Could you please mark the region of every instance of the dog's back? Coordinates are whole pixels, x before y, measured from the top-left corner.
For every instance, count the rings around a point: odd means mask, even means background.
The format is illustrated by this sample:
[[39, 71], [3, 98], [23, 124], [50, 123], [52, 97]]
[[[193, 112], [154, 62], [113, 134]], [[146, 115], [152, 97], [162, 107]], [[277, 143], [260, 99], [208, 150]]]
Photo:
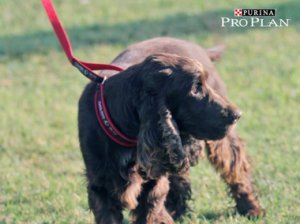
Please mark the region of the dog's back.
[[[223, 52], [214, 52], [214, 48], [209, 49], [205, 49], [194, 43], [174, 38], [166, 37], [158, 37], [152, 39], [146, 40], [132, 45], [118, 55], [112, 62], [112, 64], [119, 66], [125, 69], [133, 65], [141, 62], [150, 55], [158, 53], [168, 53], [190, 58], [195, 59], [202, 63], [205, 69], [209, 73], [208, 81], [209, 85], [215, 89], [220, 94], [224, 96], [226, 95], [226, 90], [225, 85], [219, 76], [214, 66], [213, 61], [217, 60]], [[111, 71], [106, 71], [102, 73], [109, 76], [116, 74], [116, 72]], [[224, 49], [219, 49], [221, 51]]]

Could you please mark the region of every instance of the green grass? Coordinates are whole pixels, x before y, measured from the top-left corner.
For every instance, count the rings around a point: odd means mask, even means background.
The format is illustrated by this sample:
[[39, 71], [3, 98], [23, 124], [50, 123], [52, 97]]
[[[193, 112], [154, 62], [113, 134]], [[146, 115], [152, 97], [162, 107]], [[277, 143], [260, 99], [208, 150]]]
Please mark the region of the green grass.
[[[244, 115], [239, 124], [239, 131], [248, 144], [248, 151], [254, 166], [254, 180], [258, 188], [262, 203], [267, 210], [266, 217], [255, 222], [234, 214], [233, 202], [226, 194], [226, 187], [206, 160], [201, 161], [199, 165], [192, 170], [192, 177], [194, 198], [191, 204], [194, 211], [183, 223], [300, 223], [300, 77], [300, 46], [300, 27], [299, 2], [274, 0], [243, 2], [235, 0], [221, 1], [206, 1], [188, 0], [184, 1], [104, 0], [100, 1], [78, 0], [55, 0], [55, 4], [62, 20], [69, 33], [75, 49], [75, 55], [87, 61], [108, 62], [131, 43], [155, 36], [168, 35], [194, 41], [205, 47], [210, 47], [217, 43], [224, 43], [227, 47], [227, 51], [217, 67], [229, 90], [230, 99], [242, 108]], [[0, 223], [92, 223], [93, 218], [88, 209], [83, 164], [78, 144], [77, 131], [77, 102], [83, 88], [88, 81], [70, 66], [59, 46], [39, 1], [0, 0], [0, 195]], [[232, 16], [233, 8], [276, 8], [281, 17], [293, 19], [289, 28], [260, 29], [240, 28], [230, 29], [220, 28], [220, 16]]]

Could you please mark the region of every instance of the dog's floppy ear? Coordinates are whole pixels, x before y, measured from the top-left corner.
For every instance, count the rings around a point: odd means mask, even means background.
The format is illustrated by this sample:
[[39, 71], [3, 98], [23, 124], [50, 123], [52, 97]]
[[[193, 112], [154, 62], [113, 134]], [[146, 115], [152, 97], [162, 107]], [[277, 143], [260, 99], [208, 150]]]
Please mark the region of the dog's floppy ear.
[[211, 60], [212, 61], [214, 62], [220, 60], [223, 53], [225, 49], [225, 45], [217, 45], [217, 46], [207, 49], [206, 50], [206, 51], [208, 55]]
[[138, 163], [147, 176], [154, 179], [168, 172], [176, 172], [182, 169], [186, 164], [184, 151], [178, 129], [176, 123], [172, 117], [171, 113], [161, 102], [151, 97], [144, 101], [139, 112], [141, 125], [138, 137], [137, 152], [137, 157]]
[[179, 171], [184, 165], [185, 154], [182, 145], [177, 125], [165, 103], [164, 90], [168, 84], [174, 70], [176, 68], [165, 61], [172, 60], [166, 55], [156, 55], [149, 57], [145, 60], [141, 70], [143, 78], [143, 90], [140, 97], [141, 101], [138, 111], [140, 122], [140, 128], [138, 137], [137, 154], [137, 159], [140, 166], [146, 173], [149, 178], [156, 178], [164, 174], [169, 171]]

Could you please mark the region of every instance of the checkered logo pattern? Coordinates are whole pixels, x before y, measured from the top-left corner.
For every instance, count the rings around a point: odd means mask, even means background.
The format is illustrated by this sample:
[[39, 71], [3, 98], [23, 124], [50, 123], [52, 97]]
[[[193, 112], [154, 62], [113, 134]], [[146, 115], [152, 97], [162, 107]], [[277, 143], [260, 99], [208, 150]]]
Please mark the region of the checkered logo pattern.
[[236, 16], [237, 17], [242, 16], [242, 9], [235, 9], [234, 12], [234, 16]]

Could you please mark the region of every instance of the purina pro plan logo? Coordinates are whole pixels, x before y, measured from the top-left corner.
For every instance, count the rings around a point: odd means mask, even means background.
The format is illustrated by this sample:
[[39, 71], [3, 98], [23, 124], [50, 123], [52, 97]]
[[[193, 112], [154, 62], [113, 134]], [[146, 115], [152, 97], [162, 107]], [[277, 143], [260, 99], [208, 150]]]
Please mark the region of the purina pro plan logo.
[[[223, 17], [221, 17], [221, 27], [259, 27], [263, 28], [276, 27], [288, 27], [291, 20], [292, 19], [286, 19], [274, 18], [276, 14], [276, 10], [274, 9], [235, 9], [233, 13], [233, 14], [235, 18]], [[267, 17], [265, 18], [260, 18], [262, 17]], [[245, 18], [242, 17], [247, 17]]]

